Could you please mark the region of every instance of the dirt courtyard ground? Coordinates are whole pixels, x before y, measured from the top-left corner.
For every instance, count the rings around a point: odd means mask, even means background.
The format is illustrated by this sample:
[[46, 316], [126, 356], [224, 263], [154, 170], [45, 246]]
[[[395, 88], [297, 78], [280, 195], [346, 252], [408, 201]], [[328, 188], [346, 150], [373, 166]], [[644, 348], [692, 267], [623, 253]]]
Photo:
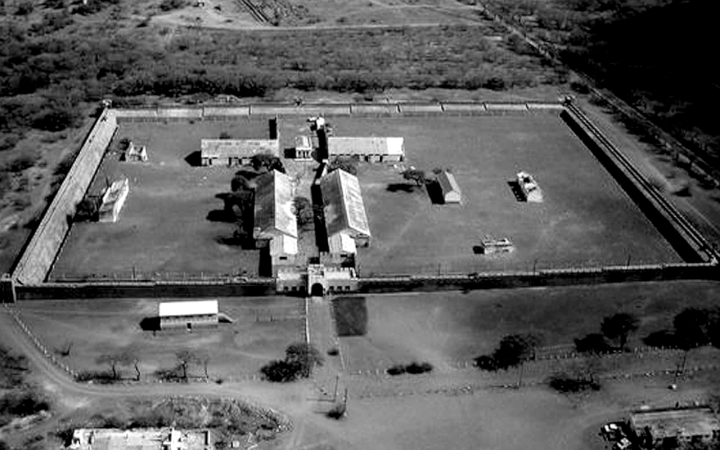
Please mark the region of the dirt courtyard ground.
[[[451, 168], [463, 193], [462, 205], [433, 205], [424, 189], [414, 188], [389, 165], [363, 163], [358, 174], [373, 238], [370, 247], [359, 250], [360, 271], [362, 275], [380, 274], [469, 272], [555, 268], [681, 261], [676, 253], [594, 156], [558, 117], [549, 114], [519, 116], [356, 118], [331, 118], [336, 136], [404, 136], [407, 159], [406, 165], [429, 171], [435, 168]], [[520, 170], [532, 173], [543, 192], [544, 203], [525, 203], [517, 200], [509, 183]], [[516, 249], [510, 254], [487, 256], [474, 254], [473, 249], [484, 235], [510, 238]]]
[[[287, 297], [241, 297], [219, 299], [219, 310], [232, 318], [234, 323], [221, 323], [218, 328], [159, 332], [145, 331], [140, 327], [143, 319], [156, 317], [159, 301], [178, 301], [171, 299], [105, 300], [79, 301], [43, 301], [22, 303], [20, 310], [22, 319], [48, 348], [59, 352], [71, 345], [70, 355], [60, 359], [76, 370], [109, 370], [109, 365], [96, 363], [96, 358], [103, 354], [113, 354], [130, 348], [140, 357], [140, 368], [145, 377], [152, 377], [152, 373], [159, 369], [172, 369], [176, 364], [175, 352], [186, 349], [199, 353], [204, 352], [210, 356], [209, 375], [214, 379], [232, 380], [237, 377], [259, 374], [259, 368], [272, 359], [281, 359], [287, 345], [304, 340], [305, 322], [301, 299]], [[192, 364], [191, 375], [202, 376], [204, 371], [200, 365]], [[131, 378], [135, 375], [131, 366], [122, 369], [124, 377]]]
[[[672, 317], [686, 307], [711, 307], [714, 303], [719, 284], [710, 282], [674, 282], [670, 283], [632, 283], [599, 287], [591, 286], [472, 291], [467, 293], [449, 292], [366, 295], [368, 319], [366, 336], [340, 338], [347, 372], [384, 370], [396, 363], [407, 363], [414, 360], [431, 362], [440, 370], [449, 369], [458, 362], [467, 362], [480, 355], [491, 352], [502, 337], [508, 334], [531, 332], [543, 336], [543, 346], [572, 345], [574, 339], [600, 330], [602, 318], [617, 312], [631, 312], [641, 319], [640, 329], [630, 336], [629, 346], [643, 346], [642, 339], [656, 331], [672, 329]], [[683, 294], [688, 291], [695, 292], [691, 297]]]
[[[129, 276], [134, 271], [138, 274], [170, 273], [197, 276], [204, 274], [258, 275], [259, 251], [245, 250], [229, 242], [235, 230], [235, 224], [210, 221], [207, 214], [224, 208], [223, 201], [215, 196], [230, 191], [230, 182], [239, 168], [222, 166], [194, 167], [186, 159], [199, 150], [201, 138], [217, 138], [224, 132], [235, 138], [268, 138], [268, 119], [246, 119], [223, 122], [171, 123], [121, 123], [118, 130], [89, 190], [93, 194], [99, 194], [107, 182], [126, 176], [129, 180], [130, 191], [117, 223], [75, 223], [53, 269], [51, 278], [99, 276]], [[147, 145], [150, 160], [145, 163], [119, 161], [118, 141], [126, 137], [138, 145]]]

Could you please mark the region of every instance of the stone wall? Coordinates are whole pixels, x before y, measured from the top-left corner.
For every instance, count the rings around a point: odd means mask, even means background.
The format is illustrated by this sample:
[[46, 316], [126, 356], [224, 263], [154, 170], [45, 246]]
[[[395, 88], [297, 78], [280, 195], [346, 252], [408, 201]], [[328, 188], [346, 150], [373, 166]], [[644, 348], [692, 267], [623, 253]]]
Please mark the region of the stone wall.
[[105, 110], [97, 120], [86, 139], [71, 168], [46, 211], [41, 221], [15, 267], [12, 276], [19, 284], [38, 284], [45, 280], [68, 233], [77, 203], [83, 198], [95, 174], [105, 152], [117, 128], [116, 116], [112, 111]]

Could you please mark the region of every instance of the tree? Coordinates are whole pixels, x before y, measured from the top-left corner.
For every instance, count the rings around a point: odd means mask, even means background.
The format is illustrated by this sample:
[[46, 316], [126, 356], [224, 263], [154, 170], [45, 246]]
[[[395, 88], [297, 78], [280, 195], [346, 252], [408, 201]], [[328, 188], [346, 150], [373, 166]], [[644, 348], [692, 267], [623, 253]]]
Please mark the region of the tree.
[[282, 383], [294, 381], [298, 379], [300, 371], [298, 363], [291, 363], [284, 360], [274, 360], [262, 367], [261, 372], [267, 381]]
[[425, 171], [421, 170], [413, 169], [409, 169], [403, 172], [403, 179], [415, 181], [418, 186], [423, 185], [427, 182], [426, 177]]
[[506, 369], [512, 367], [519, 366], [519, 374], [518, 387], [522, 386], [522, 377], [525, 362], [535, 357], [535, 350], [540, 345], [541, 337], [535, 334], [529, 333], [527, 334], [519, 334], [509, 335], [502, 338], [497, 349], [493, 352], [493, 357], [498, 367]]
[[219, 139], [224, 140], [228, 140], [232, 139], [232, 136], [228, 133], [223, 131], [223, 132], [220, 133], [219, 138]]
[[696, 308], [686, 308], [675, 316], [673, 320], [675, 340], [680, 348], [684, 350], [683, 359], [676, 372], [675, 379], [680, 374], [684, 372], [685, 367], [690, 350], [710, 343], [709, 328], [710, 330], [710, 311]]
[[284, 167], [280, 158], [271, 154], [255, 154], [251, 159], [251, 164], [254, 169], [258, 171], [264, 168], [269, 172], [276, 170], [282, 173], [286, 172]]
[[286, 350], [285, 362], [299, 364], [299, 375], [304, 378], [308, 378], [315, 366], [322, 366], [324, 362], [324, 358], [319, 350], [310, 344], [304, 343], [296, 343], [290, 345]]
[[313, 206], [310, 200], [305, 197], [297, 197], [293, 200], [293, 204], [297, 220], [299, 226], [303, 226], [313, 222], [314, 216]]
[[358, 161], [355, 159], [347, 157], [336, 157], [329, 165], [329, 172], [339, 169], [343, 170], [353, 175], [357, 175], [357, 169]]
[[233, 178], [231, 182], [231, 188], [232, 192], [253, 191], [255, 187], [254, 183], [250, 181], [247, 177], [240, 173], [237, 173]]
[[112, 377], [115, 381], [120, 377], [117, 371], [117, 367], [120, 363], [120, 354], [101, 354], [96, 360], [96, 364], [107, 364], [110, 366], [112, 373]]
[[125, 349], [119, 356], [119, 363], [123, 366], [131, 366], [135, 369], [136, 375], [136, 381], [140, 381], [141, 373], [139, 367], [140, 358], [138, 354], [135, 350], [131, 349]]
[[85, 197], [77, 204], [75, 214], [75, 221], [90, 221], [94, 220], [97, 215], [99, 206], [96, 198]]
[[596, 354], [605, 352], [610, 349], [602, 333], [591, 333], [581, 338], [574, 339], [576, 350], [581, 353], [591, 353]]
[[611, 340], [617, 340], [619, 343], [619, 349], [624, 350], [627, 342], [628, 336], [637, 330], [639, 325], [639, 321], [637, 317], [628, 313], [617, 313], [615, 314], [604, 318], [601, 324], [601, 328], [602, 334]]
[[176, 357], [178, 362], [178, 366], [182, 371], [182, 378], [187, 381], [188, 378], [188, 367], [192, 364], [198, 362], [198, 356], [192, 351], [187, 349], [183, 349], [176, 353]]

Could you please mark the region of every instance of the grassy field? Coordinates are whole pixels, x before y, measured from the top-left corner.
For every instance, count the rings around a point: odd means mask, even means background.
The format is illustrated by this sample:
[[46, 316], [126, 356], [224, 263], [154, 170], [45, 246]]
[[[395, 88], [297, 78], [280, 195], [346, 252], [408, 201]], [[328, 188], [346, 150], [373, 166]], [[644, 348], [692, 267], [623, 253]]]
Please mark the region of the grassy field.
[[[71, 344], [70, 355], [61, 359], [76, 370], [109, 370], [109, 366], [95, 363], [98, 356], [131, 349], [141, 357], [140, 370], [146, 376], [159, 369], [170, 369], [176, 364], [175, 353], [183, 349], [210, 353], [209, 375], [214, 378], [230, 379], [243, 374], [257, 374], [260, 367], [271, 359], [281, 358], [287, 345], [302, 340], [304, 335], [304, 320], [301, 303], [297, 299], [274, 297], [220, 299], [219, 310], [234, 319], [234, 323], [221, 324], [215, 329], [195, 330], [190, 333], [183, 331], [152, 332], [141, 329], [143, 319], [157, 316], [157, 305], [163, 299], [118, 300], [106, 301], [94, 300], [90, 308], [87, 301], [46, 301], [23, 303], [20, 314], [28, 326], [49, 349], [64, 350]], [[189, 372], [195, 376], [203, 376], [203, 370], [200, 365], [192, 365]], [[122, 376], [129, 378], [134, 377], [134, 369], [128, 367], [122, 369]]]
[[244, 250], [225, 241], [233, 236], [234, 224], [207, 220], [211, 211], [223, 209], [223, 202], [214, 196], [230, 191], [230, 181], [238, 168], [219, 167], [193, 167], [185, 159], [194, 152], [199, 151], [200, 138], [217, 138], [223, 131], [236, 138], [266, 138], [268, 134], [267, 120], [247, 120], [221, 123], [206, 122], [193, 124], [121, 124], [111, 147], [115, 148], [120, 139], [127, 137], [138, 145], [147, 145], [150, 161], [146, 163], [119, 162], [119, 153], [111, 151], [106, 155], [90, 188], [90, 193], [98, 194], [106, 183], [124, 176], [129, 178], [130, 192], [117, 223], [74, 223], [50, 278], [75, 277], [119, 274], [127, 277], [134, 270], [141, 274], [164, 273], [186, 273], [196, 276], [202, 274], [258, 274], [259, 252], [255, 250]]
[[[405, 137], [407, 164], [421, 169], [450, 168], [456, 177], [464, 196], [462, 205], [434, 205], [424, 189], [414, 188], [390, 166], [361, 164], [359, 176], [373, 240], [370, 247], [359, 252], [361, 274], [463, 272], [510, 269], [525, 270], [548, 268], [626, 264], [629, 257], [634, 264], [680, 261], [676, 253], [591, 153], [558, 117], [548, 115], [516, 117], [443, 117], [421, 118], [331, 118], [337, 136], [369, 135]], [[521, 169], [533, 174], [543, 191], [545, 202], [540, 204], [518, 202], [509, 183]], [[473, 249], [484, 235], [510, 238], [515, 245], [515, 253], [496, 256], [475, 255]]]
[[[633, 313], [641, 319], [640, 329], [630, 338], [629, 346], [643, 345], [641, 339], [654, 332], [672, 328], [672, 317], [687, 306], [706, 307], [713, 305], [718, 287], [718, 283], [704, 282], [672, 282], [674, 283], [629, 284], [594, 287], [543, 288], [507, 290], [472, 291], [466, 294], [458, 292], [366, 296], [368, 320], [366, 336], [340, 338], [347, 366], [350, 371], [361, 370], [384, 369], [395, 363], [415, 360], [432, 362], [436, 367], [442, 367], [450, 361], [466, 361], [492, 350], [500, 339], [507, 334], [530, 332], [542, 334], [545, 346], [572, 344], [574, 339], [599, 330], [602, 318], [619, 311]], [[695, 293], [691, 298], [684, 294], [689, 291]]]

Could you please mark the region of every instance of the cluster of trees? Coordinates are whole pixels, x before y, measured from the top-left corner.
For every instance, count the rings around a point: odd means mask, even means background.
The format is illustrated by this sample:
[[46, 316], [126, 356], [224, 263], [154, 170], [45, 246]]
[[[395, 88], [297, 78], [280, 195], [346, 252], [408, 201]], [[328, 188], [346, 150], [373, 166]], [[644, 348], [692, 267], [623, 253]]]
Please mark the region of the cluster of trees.
[[335, 170], [340, 169], [353, 175], [357, 175], [359, 159], [358, 158], [344, 157], [335, 157], [328, 165], [328, 172], [331, 172]]
[[324, 362], [324, 358], [317, 348], [310, 344], [302, 343], [296, 343], [289, 346], [286, 350], [284, 359], [272, 361], [261, 368], [261, 372], [265, 379], [272, 382], [280, 382], [282, 383], [295, 381], [302, 378], [308, 378], [311, 374], [313, 369], [316, 365], [321, 367]]
[[300, 228], [304, 228], [307, 227], [314, 222], [315, 215], [314, 208], [312, 202], [308, 198], [299, 196], [294, 198], [293, 203], [293, 208], [297, 218], [297, 223]]
[[398, 364], [394, 365], [387, 370], [387, 374], [394, 376], [405, 374], [419, 374], [431, 372], [433, 369], [433, 365], [428, 362], [412, 362], [408, 364]]
[[489, 355], [482, 355], [474, 359], [476, 365], [479, 369], [488, 371], [507, 370], [514, 367], [519, 367], [519, 375], [518, 386], [522, 386], [522, 376], [524, 363], [535, 358], [535, 350], [542, 342], [542, 336], [532, 333], [525, 334], [514, 334], [503, 337], [499, 343], [497, 348]]

